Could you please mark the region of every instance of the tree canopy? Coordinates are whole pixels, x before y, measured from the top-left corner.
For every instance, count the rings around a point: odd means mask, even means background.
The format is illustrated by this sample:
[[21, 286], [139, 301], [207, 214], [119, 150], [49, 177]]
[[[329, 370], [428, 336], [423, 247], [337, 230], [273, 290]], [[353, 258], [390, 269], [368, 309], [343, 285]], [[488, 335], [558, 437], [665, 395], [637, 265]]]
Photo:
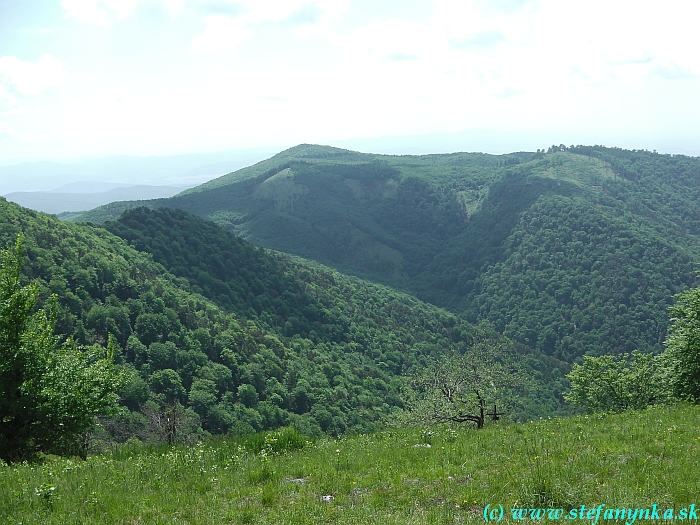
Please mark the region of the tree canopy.
[[91, 428], [94, 416], [107, 413], [115, 408], [118, 397], [114, 391], [120, 386], [120, 378], [113, 368], [113, 344], [104, 349], [98, 345], [86, 349], [77, 347], [71, 339], [60, 345], [54, 334], [55, 300], [49, 313], [42, 309], [34, 311], [40, 292], [35, 284], [21, 285], [22, 240], [18, 237], [15, 246], [0, 252], [0, 459], [14, 461], [30, 457], [38, 452], [81, 453], [79, 439], [81, 434]]
[[666, 365], [665, 356], [648, 354], [635, 351], [630, 354], [600, 356], [596, 357], [584, 356], [582, 364], [575, 364], [568, 376], [571, 383], [571, 390], [565, 396], [566, 400], [590, 413], [606, 411], [620, 412], [629, 409], [640, 409], [672, 399], [669, 382], [673, 378]]
[[413, 156], [370, 155], [319, 146], [303, 145], [170, 199], [124, 203], [85, 214], [86, 219], [98, 221], [135, 206], [178, 208], [208, 219], [256, 244], [309, 258], [345, 272], [411, 292], [423, 300], [447, 309], [474, 323], [487, 320], [496, 330], [527, 347], [571, 364], [582, 356], [662, 351], [666, 336], [667, 310], [675, 294], [698, 284], [694, 271], [700, 258], [700, 158], [597, 146], [565, 146], [560, 144], [534, 152], [498, 156], [473, 153]]
[[[463, 353], [477, 336], [506, 344], [509, 354], [519, 349], [487, 327], [477, 327], [448, 312], [391, 289], [340, 274], [334, 270], [255, 247], [212, 224], [178, 210], [136, 211], [120, 226], [119, 233], [145, 251], [139, 251], [100, 226], [65, 223], [0, 200], [0, 241], [6, 242], [22, 231], [25, 238], [22, 274], [33, 281], [38, 291], [38, 305], [47, 308], [55, 294], [55, 335], [64, 340], [71, 334], [78, 346], [107, 348], [112, 334], [116, 370], [124, 375], [126, 383], [117, 390], [122, 410], [112, 419], [99, 419], [104, 430], [93, 440], [93, 450], [110, 440], [122, 442], [132, 436], [148, 441], [187, 439], [188, 431], [198, 438], [209, 433], [249, 433], [289, 425], [307, 434], [361, 432], [377, 430], [394, 410], [405, 405], [400, 393], [406, 378], [438, 356]], [[564, 406], [554, 387], [544, 387], [546, 376], [567, 372], [529, 352], [523, 356], [524, 365], [537, 379], [537, 403], [525, 403], [516, 417], [527, 418], [535, 409], [554, 414]], [[162, 425], [174, 413], [181, 423], [177, 429]]]
[[667, 362], [671, 372], [673, 393], [679, 398], [700, 401], [700, 286], [677, 295], [677, 301], [671, 309], [671, 323], [668, 337], [665, 341]]

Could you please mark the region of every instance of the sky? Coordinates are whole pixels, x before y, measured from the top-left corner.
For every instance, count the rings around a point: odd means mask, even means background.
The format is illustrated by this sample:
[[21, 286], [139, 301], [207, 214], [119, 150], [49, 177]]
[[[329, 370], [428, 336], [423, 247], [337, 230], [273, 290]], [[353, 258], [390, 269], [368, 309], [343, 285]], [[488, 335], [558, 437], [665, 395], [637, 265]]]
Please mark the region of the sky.
[[289, 147], [300, 143], [341, 144], [347, 140], [485, 131], [510, 137], [511, 151], [554, 144], [594, 144], [700, 155], [700, 4], [691, 1], [601, 0], [61, 0], [0, 0], [0, 166], [17, 162], [110, 155], [168, 155], [267, 147]]

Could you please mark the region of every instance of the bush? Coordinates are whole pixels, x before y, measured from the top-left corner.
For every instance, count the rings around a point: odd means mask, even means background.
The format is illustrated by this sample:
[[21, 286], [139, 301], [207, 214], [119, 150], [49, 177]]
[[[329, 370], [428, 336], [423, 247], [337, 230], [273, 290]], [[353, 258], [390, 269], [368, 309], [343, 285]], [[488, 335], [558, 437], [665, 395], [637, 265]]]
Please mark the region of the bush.
[[42, 308], [32, 314], [38, 302], [39, 288], [33, 284], [20, 286], [22, 243], [19, 236], [15, 248], [0, 251], [0, 457], [7, 461], [17, 461], [31, 457], [40, 452], [83, 455], [87, 453], [84, 437], [89, 429], [93, 427], [95, 416], [116, 410], [118, 397], [114, 391], [122, 385], [122, 376], [114, 371], [113, 360], [116, 341], [110, 336], [107, 350], [97, 345], [87, 348], [80, 348], [71, 340], [59, 347], [54, 332], [56, 307], [54, 298], [48, 315]]
[[588, 412], [611, 411], [619, 412], [629, 409], [640, 409], [670, 399], [668, 372], [664, 356], [647, 354], [636, 351], [615, 357], [609, 355], [597, 357], [584, 356], [583, 365], [575, 364], [567, 376], [571, 382], [571, 391], [565, 395], [566, 401], [583, 408]]
[[672, 391], [675, 396], [682, 399], [689, 399], [696, 402], [700, 401], [700, 286], [676, 296], [677, 302], [671, 309], [671, 324], [665, 344], [667, 348], [665, 354], [666, 363], [670, 370]]

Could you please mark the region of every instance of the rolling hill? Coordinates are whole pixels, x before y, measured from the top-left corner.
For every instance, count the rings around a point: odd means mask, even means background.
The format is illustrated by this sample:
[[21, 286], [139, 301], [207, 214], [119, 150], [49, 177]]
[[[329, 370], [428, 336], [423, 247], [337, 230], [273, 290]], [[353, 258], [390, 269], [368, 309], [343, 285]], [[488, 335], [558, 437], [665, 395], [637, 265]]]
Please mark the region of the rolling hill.
[[[149, 423], [140, 411], [146, 407], [165, 410], [180, 403], [206, 432], [242, 434], [292, 424], [308, 434], [373, 431], [394, 411], [404, 406], [402, 391], [408, 377], [431, 362], [467, 352], [476, 342], [492, 343], [514, 359], [519, 352], [513, 343], [486, 328], [474, 326], [443, 310], [396, 291], [253, 246], [214, 225], [182, 212], [133, 210], [120, 234], [134, 233], [132, 243], [153, 253], [140, 251], [102, 227], [67, 223], [0, 199], [0, 244], [9, 245], [19, 233], [24, 237], [24, 275], [39, 285], [43, 304], [52, 294], [57, 297], [56, 332], [61, 339], [71, 336], [81, 345], [106, 345], [111, 333], [118, 345], [115, 359], [130, 381], [119, 393], [125, 412], [115, 420], [104, 421], [113, 439], [122, 441], [133, 435], [144, 438]], [[563, 364], [532, 355], [519, 359], [535, 379], [529, 402], [520, 403], [513, 415], [521, 418], [560, 411]], [[543, 377], [557, 368], [558, 387]], [[159, 261], [173, 267], [169, 272]]]
[[[300, 145], [257, 164], [206, 183], [174, 198], [149, 201], [146, 206], [177, 208], [208, 219], [255, 244], [311, 259], [351, 274], [393, 286], [475, 322], [487, 321], [498, 331], [531, 348], [569, 363], [584, 354], [595, 355], [633, 350], [661, 351], [667, 323], [667, 310], [675, 294], [695, 284], [700, 251], [700, 159], [594, 146], [554, 146], [546, 151], [496, 156], [474, 153], [415, 156], [374, 155], [321, 146]], [[115, 219], [125, 210], [145, 203], [123, 202], [89, 211], [78, 220], [97, 222]]]

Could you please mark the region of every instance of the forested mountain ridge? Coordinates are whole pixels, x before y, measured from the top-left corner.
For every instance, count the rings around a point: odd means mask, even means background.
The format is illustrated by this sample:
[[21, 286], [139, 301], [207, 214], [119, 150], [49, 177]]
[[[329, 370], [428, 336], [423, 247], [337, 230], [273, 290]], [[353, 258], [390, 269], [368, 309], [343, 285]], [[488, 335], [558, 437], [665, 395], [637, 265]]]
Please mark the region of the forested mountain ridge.
[[468, 319], [489, 319], [496, 329], [524, 343], [567, 361], [581, 355], [628, 352], [634, 350], [659, 351], [665, 336], [667, 312], [674, 294], [694, 284], [698, 260], [697, 240], [691, 218], [700, 216], [697, 203], [688, 202], [680, 214], [665, 211], [660, 203], [673, 202], [673, 194], [661, 187], [650, 197], [638, 187], [640, 183], [614, 176], [593, 180], [590, 187], [569, 182], [561, 175], [571, 162], [567, 153], [558, 153], [513, 169], [491, 187], [492, 192], [468, 228], [443, 252], [438, 254], [417, 280], [426, 287], [420, 296], [437, 304], [448, 305]]
[[[105, 345], [111, 333], [118, 344], [116, 360], [130, 382], [119, 392], [123, 405], [131, 410], [111, 425], [117, 439], [125, 439], [148, 423], [138, 410], [154, 400], [163, 408], [181, 402], [208, 432], [248, 432], [293, 424], [307, 433], [373, 430], [393, 410], [404, 405], [400, 395], [405, 376], [435, 360], [463, 353], [477, 341], [492, 341], [514, 357], [515, 348], [509, 341], [488, 330], [474, 326], [445, 311], [380, 286], [347, 277], [326, 268], [293, 262], [232, 238], [230, 234], [184, 213], [169, 211], [141, 213], [142, 225], [156, 224], [167, 231], [172, 254], [181, 255], [192, 247], [178, 241], [195, 219], [192, 237], [205, 244], [206, 268], [215, 268], [216, 246], [211, 237], [218, 231], [227, 235], [221, 276], [231, 278], [226, 265], [240, 263], [234, 287], [206, 274], [192, 260], [174, 268], [188, 268], [192, 275], [174, 276], [149, 254], [138, 251], [101, 227], [71, 224], [0, 200], [0, 244], [9, 245], [19, 233], [24, 237], [24, 275], [39, 285], [43, 303], [54, 293], [58, 301], [56, 332], [64, 338], [72, 335], [80, 345]], [[559, 371], [559, 387], [534, 392], [537, 403], [524, 403], [519, 414], [554, 413], [560, 407], [553, 390], [563, 390]], [[549, 375], [558, 363], [534, 358], [530, 363], [534, 373]], [[224, 306], [220, 308], [198, 292], [211, 296]]]
[[[462, 225], [465, 215], [475, 208], [482, 197], [483, 186], [495, 175], [488, 170], [504, 162], [502, 158], [479, 154], [438, 155], [421, 157], [397, 157], [363, 154], [327, 147], [302, 145], [279, 154], [271, 159], [193, 189], [176, 198], [139, 202], [114, 203], [89, 212], [78, 219], [95, 222], [117, 218], [122, 211], [144, 204], [152, 208], [164, 206], [178, 208], [209, 219], [258, 245], [296, 254], [360, 275], [395, 284], [417, 273]], [[458, 190], [449, 186], [450, 179], [437, 188], [430, 183], [436, 175], [458, 166], [463, 175], [470, 179], [470, 186]]]
[[[259, 245], [306, 257], [354, 274], [400, 288], [475, 322], [487, 320], [498, 330], [528, 346], [569, 362], [581, 355], [661, 350], [673, 295], [695, 284], [700, 248], [700, 159], [595, 146], [553, 147], [544, 152], [504, 155], [466, 154], [411, 156], [371, 155], [318, 146], [303, 145], [283, 152], [265, 162], [225, 176], [175, 198], [149, 202], [147, 206], [179, 208], [209, 219]], [[82, 219], [99, 221], [115, 217], [137, 203], [117, 203], [88, 213]]]
[[181, 192], [185, 194], [210, 190], [244, 180], [257, 177], [283, 164], [298, 161], [313, 159], [317, 162], [346, 163], [358, 164], [370, 162], [383, 156], [381, 155], [362, 153], [334, 147], [303, 144], [283, 151], [266, 160], [217, 178], [195, 187]]

